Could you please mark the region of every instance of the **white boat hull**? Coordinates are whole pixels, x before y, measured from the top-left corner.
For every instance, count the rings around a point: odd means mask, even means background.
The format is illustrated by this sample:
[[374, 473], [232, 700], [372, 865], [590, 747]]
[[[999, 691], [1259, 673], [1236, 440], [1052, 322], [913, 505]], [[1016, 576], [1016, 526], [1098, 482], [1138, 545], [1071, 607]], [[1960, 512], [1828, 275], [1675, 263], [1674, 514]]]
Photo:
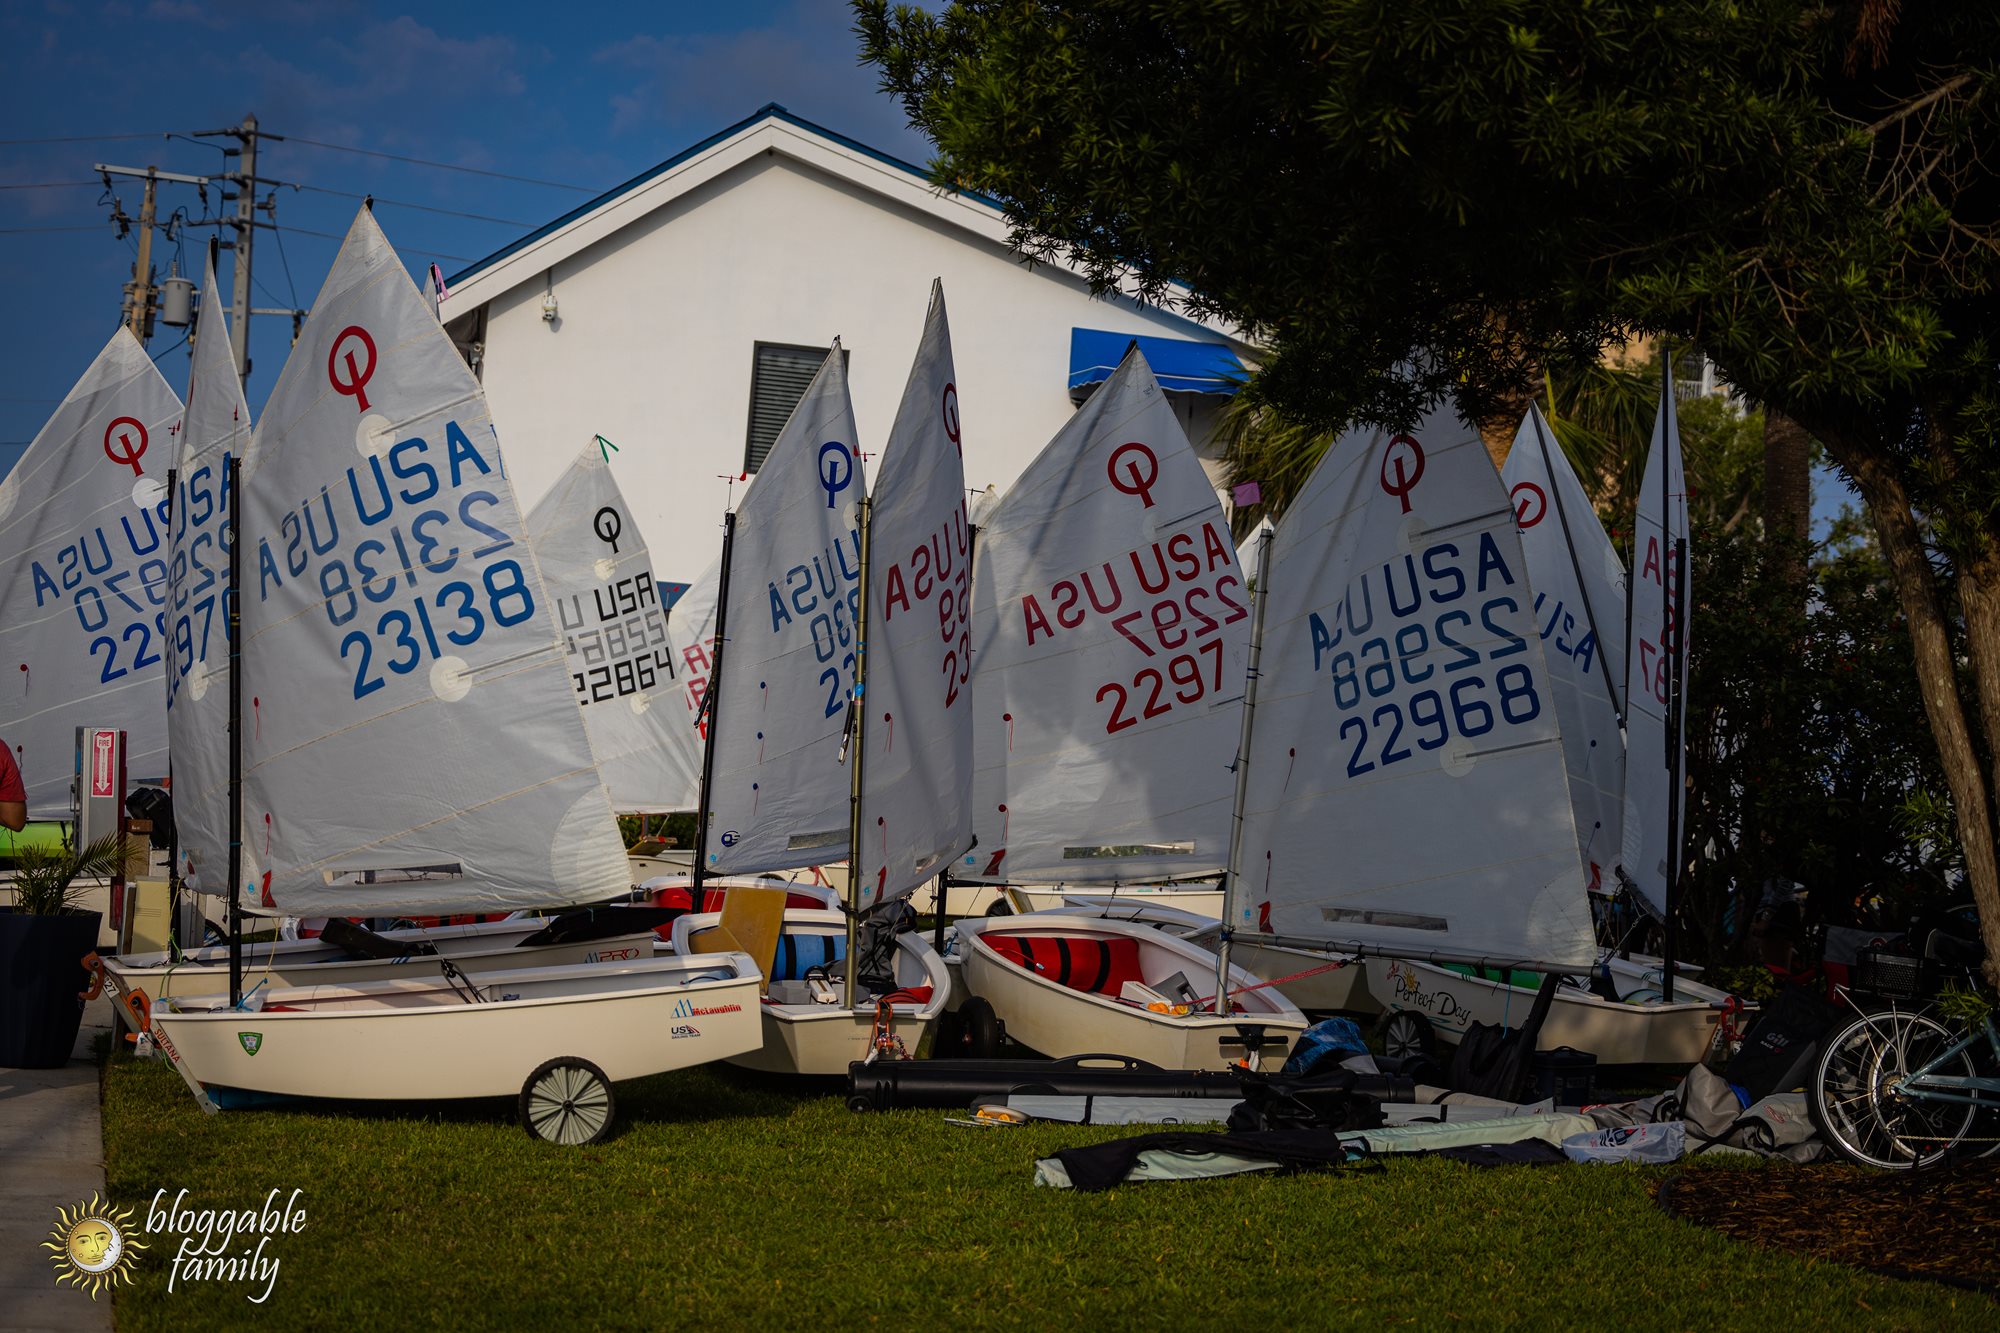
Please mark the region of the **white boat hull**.
[[[1675, 1003], [1667, 1005], [1654, 1000], [1615, 1003], [1567, 985], [1557, 991], [1536, 1045], [1543, 1050], [1566, 1046], [1595, 1054], [1601, 1064], [1691, 1065], [1702, 1060], [1708, 1052], [1727, 994], [1696, 982], [1677, 977]], [[1427, 963], [1378, 958], [1367, 960], [1368, 986], [1387, 1010], [1416, 1012], [1427, 1018], [1443, 1041], [1456, 1043], [1472, 1022], [1518, 1026], [1526, 1017], [1535, 999], [1535, 989], [1465, 975]], [[1614, 984], [1621, 994], [1640, 995], [1649, 989], [1647, 970], [1615, 957], [1609, 963]]]
[[1211, 921], [1219, 921], [1223, 907], [1222, 890], [1214, 883], [1138, 885], [1097, 888], [1077, 886], [1009, 886], [1003, 894], [1018, 902], [1028, 911], [1062, 910], [1074, 899], [1082, 898], [1094, 906], [1113, 900], [1138, 904], [1156, 904], [1194, 914]]
[[[638, 932], [584, 942], [520, 947], [520, 942], [548, 925], [548, 920], [533, 918], [480, 924], [383, 932], [383, 938], [396, 942], [425, 941], [466, 973], [634, 961], [652, 956], [652, 933]], [[438, 967], [434, 955], [401, 959], [356, 959], [316, 938], [245, 945], [243, 968], [244, 986], [283, 989], [316, 985], [341, 985], [435, 975]], [[126, 999], [139, 990], [152, 1002], [171, 996], [208, 995], [228, 990], [230, 972], [226, 945], [193, 951], [177, 963], [162, 954], [104, 958], [108, 979]]]
[[[761, 1005], [762, 1043], [757, 1049], [729, 1057], [730, 1064], [765, 1072], [812, 1076], [846, 1076], [851, 1063], [868, 1058], [878, 1010], [871, 1000], [851, 1009], [836, 1005], [784, 1002], [787, 982], [777, 981]], [[951, 977], [926, 937], [913, 932], [897, 936], [896, 980], [901, 987], [929, 986], [930, 993], [923, 1001], [893, 1003], [891, 1032], [913, 1056], [950, 1000]], [[846, 922], [839, 911], [790, 908], [783, 915], [786, 935], [807, 933], [845, 938]], [[674, 950], [684, 954], [690, 938], [718, 924], [716, 913], [681, 917], [674, 922]], [[836, 963], [828, 968], [836, 987], [844, 980], [844, 965]]]
[[1276, 982], [1273, 988], [1305, 1012], [1341, 1011], [1365, 1014], [1380, 1013], [1382, 1006], [1369, 987], [1369, 971], [1360, 960], [1350, 960], [1346, 965], [1322, 971], [1317, 970], [1333, 960], [1330, 956], [1276, 946], [1257, 945], [1238, 939], [1231, 944], [1231, 965], [1240, 965], [1257, 976]]
[[[1236, 1011], [1224, 1018], [1198, 1012], [1179, 1016], [1160, 1013], [1095, 992], [1075, 989], [1004, 958], [991, 941], [1006, 936], [1134, 940], [1138, 947], [1138, 969], [1145, 984], [1157, 989], [1179, 973], [1203, 996], [1212, 990], [1218, 962], [1213, 954], [1145, 925], [1095, 916], [1042, 913], [959, 923], [962, 978], [967, 989], [990, 1004], [1012, 1039], [1051, 1058], [1090, 1054], [1123, 1055], [1171, 1069], [1222, 1069], [1245, 1059], [1245, 1029], [1261, 1027], [1267, 1053], [1281, 1057], [1307, 1025], [1305, 1017], [1289, 1000], [1267, 988], [1236, 996]], [[1231, 967], [1233, 987], [1254, 986], [1258, 979], [1240, 967]]]
[[755, 1048], [761, 1039], [755, 966], [741, 953], [659, 959], [607, 967], [566, 967], [474, 975], [471, 980], [488, 1002], [470, 1003], [443, 980], [406, 980], [283, 990], [267, 994], [263, 1011], [234, 1011], [218, 997], [171, 999], [154, 1010], [155, 1035], [186, 1076], [200, 1085], [271, 1094], [359, 1100], [422, 1100], [515, 1096], [541, 1063], [564, 1056], [588, 1060], [615, 1082], [726, 1058]]

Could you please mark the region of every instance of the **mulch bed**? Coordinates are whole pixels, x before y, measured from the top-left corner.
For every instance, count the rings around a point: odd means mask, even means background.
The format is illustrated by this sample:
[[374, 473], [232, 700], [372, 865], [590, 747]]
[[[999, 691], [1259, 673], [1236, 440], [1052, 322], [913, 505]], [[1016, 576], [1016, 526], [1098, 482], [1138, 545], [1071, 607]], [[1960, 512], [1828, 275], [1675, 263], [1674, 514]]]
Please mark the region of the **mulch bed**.
[[1788, 1170], [1690, 1170], [1668, 1177], [1656, 1190], [1656, 1201], [1670, 1215], [1718, 1230], [1732, 1238], [1901, 1277], [1926, 1279], [2000, 1295], [2000, 1160], [1983, 1159], [1917, 1172], [1880, 1172], [1845, 1166], [1817, 1166]]

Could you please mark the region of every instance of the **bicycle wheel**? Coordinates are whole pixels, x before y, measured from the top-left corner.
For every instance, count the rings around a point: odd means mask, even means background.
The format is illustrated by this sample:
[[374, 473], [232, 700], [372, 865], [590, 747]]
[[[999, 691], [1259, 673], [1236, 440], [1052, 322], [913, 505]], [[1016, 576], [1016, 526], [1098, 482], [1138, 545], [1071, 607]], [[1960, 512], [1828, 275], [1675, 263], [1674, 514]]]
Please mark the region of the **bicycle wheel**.
[[1934, 1064], [1929, 1074], [1969, 1078], [1976, 1071], [1966, 1050], [1949, 1053], [1959, 1038], [1939, 1022], [1918, 1014], [1893, 1011], [1859, 1017], [1828, 1039], [1808, 1089], [1809, 1110], [1816, 1127], [1840, 1155], [1855, 1163], [1887, 1169], [1912, 1169], [1937, 1162], [1968, 1134], [1981, 1108], [1965, 1102], [1936, 1100], [1906, 1085], [1911, 1074]]

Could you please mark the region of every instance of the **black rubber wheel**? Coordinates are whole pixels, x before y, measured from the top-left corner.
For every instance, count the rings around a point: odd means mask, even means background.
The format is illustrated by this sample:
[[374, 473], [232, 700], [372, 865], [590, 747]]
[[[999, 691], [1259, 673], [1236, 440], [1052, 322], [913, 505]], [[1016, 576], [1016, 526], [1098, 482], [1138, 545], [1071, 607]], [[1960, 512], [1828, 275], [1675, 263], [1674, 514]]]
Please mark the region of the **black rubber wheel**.
[[1431, 1023], [1421, 1015], [1410, 1011], [1391, 1011], [1376, 1024], [1376, 1033], [1381, 1042], [1383, 1055], [1395, 1059], [1407, 1059], [1413, 1057], [1435, 1059], [1435, 1035]]
[[1002, 1027], [990, 1003], [979, 997], [973, 997], [965, 1002], [957, 1012], [962, 1034], [960, 1044], [963, 1057], [971, 1059], [992, 1059], [999, 1055], [1003, 1037]]
[[602, 1141], [608, 1134], [615, 1118], [616, 1102], [609, 1080], [597, 1066], [578, 1057], [559, 1057], [543, 1063], [525, 1081], [519, 1096], [518, 1111], [522, 1126], [531, 1137], [565, 1146], [584, 1146]]
[[930, 1058], [959, 1058], [962, 1054], [963, 1026], [956, 1011], [948, 1011], [940, 1015], [932, 1030]]
[[984, 914], [987, 918], [1005, 917], [1013, 914], [1013, 908], [1003, 899], [998, 899], [988, 906]]

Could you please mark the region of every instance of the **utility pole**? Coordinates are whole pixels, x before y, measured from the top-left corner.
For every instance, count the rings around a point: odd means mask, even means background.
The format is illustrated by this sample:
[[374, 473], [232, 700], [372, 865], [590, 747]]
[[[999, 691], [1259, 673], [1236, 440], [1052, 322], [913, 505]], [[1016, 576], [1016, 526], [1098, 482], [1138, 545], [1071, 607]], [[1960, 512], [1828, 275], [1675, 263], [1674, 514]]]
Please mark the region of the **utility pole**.
[[149, 339], [153, 321], [154, 287], [152, 281], [151, 249], [156, 216], [156, 193], [157, 181], [150, 166], [144, 180], [137, 249], [132, 278], [125, 286], [123, 321], [143, 346]]
[[256, 161], [259, 138], [282, 139], [259, 131], [257, 116], [250, 114], [238, 126], [198, 133], [196, 137], [231, 137], [239, 140], [240, 149], [224, 151], [239, 157], [237, 172], [224, 172], [220, 178], [235, 185], [235, 194], [224, 193], [224, 200], [235, 199], [236, 215], [229, 223], [234, 229], [235, 274], [231, 298], [231, 348], [240, 376], [246, 387], [251, 368], [248, 346], [249, 325], [253, 310], [251, 305], [253, 241], [255, 226]]
[[234, 282], [232, 290], [231, 323], [232, 354], [245, 390], [251, 367], [248, 348], [248, 338], [250, 318], [256, 175], [257, 118], [252, 114], [246, 116], [239, 133], [242, 145], [237, 195], [237, 227]]
[[[141, 214], [138, 223], [137, 253], [132, 280], [126, 284], [122, 321], [144, 345], [151, 333], [159, 290], [152, 281], [151, 244], [156, 221], [156, 188], [159, 181], [206, 186], [207, 177], [160, 171], [155, 167], [135, 168], [99, 163], [93, 165], [110, 191], [112, 177], [128, 177], [142, 180], [144, 192]], [[122, 205], [113, 220], [123, 225], [132, 221], [122, 215]]]

